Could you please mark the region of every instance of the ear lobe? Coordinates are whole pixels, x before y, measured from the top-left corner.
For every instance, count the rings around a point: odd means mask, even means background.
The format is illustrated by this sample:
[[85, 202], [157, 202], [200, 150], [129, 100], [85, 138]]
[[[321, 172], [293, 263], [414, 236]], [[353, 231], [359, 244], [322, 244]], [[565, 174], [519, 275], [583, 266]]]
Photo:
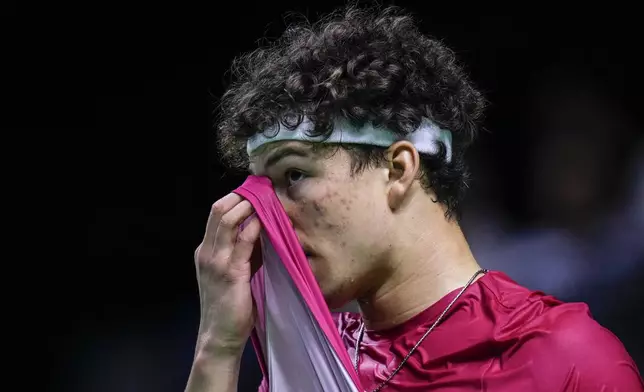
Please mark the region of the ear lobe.
[[398, 209], [403, 203], [408, 196], [420, 168], [420, 158], [418, 153], [414, 146], [408, 141], [400, 141], [392, 145], [387, 151], [387, 157], [389, 169], [389, 182], [388, 199], [391, 210]]

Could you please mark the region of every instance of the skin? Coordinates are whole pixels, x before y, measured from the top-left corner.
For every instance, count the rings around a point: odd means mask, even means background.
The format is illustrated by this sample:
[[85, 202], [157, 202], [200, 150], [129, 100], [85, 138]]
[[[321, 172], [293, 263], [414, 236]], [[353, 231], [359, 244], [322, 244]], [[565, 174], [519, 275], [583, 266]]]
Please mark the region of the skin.
[[388, 151], [389, 167], [369, 168], [357, 174], [352, 173], [350, 155], [341, 148], [314, 151], [305, 143], [293, 141], [273, 143], [254, 157], [251, 166], [252, 173], [269, 177], [303, 247], [329, 307], [337, 308], [356, 298], [368, 328], [375, 329], [387, 328], [402, 323], [435, 302], [450, 291], [463, 285], [479, 268], [457, 224], [445, 219], [443, 207], [432, 201], [433, 194], [427, 194], [417, 179], [420, 168], [419, 155], [410, 142], [395, 143]]
[[[433, 202], [434, 195], [423, 190], [418, 180], [420, 159], [413, 145], [405, 141], [395, 143], [387, 150], [388, 166], [367, 168], [357, 174], [352, 173], [350, 155], [341, 148], [313, 150], [309, 144], [293, 141], [280, 141], [265, 146], [252, 157], [250, 170], [253, 174], [269, 177], [280, 201], [292, 223], [329, 307], [337, 308], [356, 298], [367, 329], [386, 329], [404, 322], [430, 306], [451, 291], [463, 286], [479, 268], [457, 223], [445, 219], [443, 206]], [[250, 259], [260, 231], [256, 217], [238, 234], [239, 225], [254, 212], [250, 204], [232, 192], [213, 205], [202, 244], [197, 249], [195, 257], [202, 309], [196, 353], [186, 391], [236, 391], [239, 361], [255, 320], [255, 313], [249, 281], [258, 266]]]

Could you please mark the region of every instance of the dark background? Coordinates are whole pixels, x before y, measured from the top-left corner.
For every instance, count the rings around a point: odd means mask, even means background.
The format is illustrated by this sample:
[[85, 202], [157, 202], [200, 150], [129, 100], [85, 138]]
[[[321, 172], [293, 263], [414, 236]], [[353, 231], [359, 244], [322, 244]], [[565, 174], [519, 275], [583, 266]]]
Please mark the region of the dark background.
[[[279, 36], [286, 11], [299, 11], [313, 19], [341, 2], [221, 3], [204, 4], [102, 3], [6, 6], [5, 13], [11, 23], [5, 36], [5, 127], [27, 140], [32, 156], [44, 151], [47, 157], [38, 168], [38, 187], [47, 189], [66, 206], [51, 234], [74, 238], [74, 257], [64, 256], [64, 262], [35, 264], [43, 275], [48, 359], [49, 389], [71, 391], [182, 391], [189, 372], [199, 318], [193, 252], [200, 241], [211, 203], [238, 186], [244, 177], [226, 174], [214, 151], [213, 102], [222, 93], [232, 57], [254, 48], [261, 36]], [[479, 142], [470, 155], [475, 178], [462, 224], [482, 265], [505, 270], [528, 287], [547, 290], [564, 299], [588, 302], [596, 318], [620, 337], [640, 367], [644, 367], [644, 323], [642, 225], [642, 174], [640, 21], [632, 8], [603, 3], [601, 7], [565, 8], [548, 6], [493, 8], [397, 2], [418, 14], [424, 31], [442, 39], [455, 50], [491, 103]], [[259, 380], [252, 350], [242, 368], [241, 390], [252, 390]], [[88, 229], [62, 229], [74, 212], [85, 217]], [[87, 253], [79, 252], [82, 236], [87, 235]]]

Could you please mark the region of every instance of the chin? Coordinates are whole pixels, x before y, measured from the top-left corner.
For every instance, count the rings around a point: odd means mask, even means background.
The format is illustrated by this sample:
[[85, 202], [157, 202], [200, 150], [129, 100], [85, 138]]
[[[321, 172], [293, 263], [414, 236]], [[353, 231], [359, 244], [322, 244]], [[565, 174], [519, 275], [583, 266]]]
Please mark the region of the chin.
[[329, 278], [328, 270], [325, 270], [324, 265], [318, 257], [307, 255], [307, 259], [311, 267], [311, 270], [319, 286], [326, 303], [330, 309], [342, 307], [351, 300], [346, 298], [342, 294], [338, 283]]
[[333, 298], [329, 298], [328, 296], [324, 296], [325, 301], [327, 305], [330, 310], [341, 308], [343, 305], [343, 303]]
[[344, 296], [340, 294], [343, 294], [336, 289], [338, 288], [333, 288], [321, 286], [321, 290], [324, 298], [327, 305], [330, 309], [337, 309], [342, 307], [349, 303], [351, 299], [348, 299]]
[[346, 300], [334, 299], [336, 300], [327, 300], [326, 302], [329, 309], [333, 312], [355, 311], [355, 309], [349, 307], [352, 301]]

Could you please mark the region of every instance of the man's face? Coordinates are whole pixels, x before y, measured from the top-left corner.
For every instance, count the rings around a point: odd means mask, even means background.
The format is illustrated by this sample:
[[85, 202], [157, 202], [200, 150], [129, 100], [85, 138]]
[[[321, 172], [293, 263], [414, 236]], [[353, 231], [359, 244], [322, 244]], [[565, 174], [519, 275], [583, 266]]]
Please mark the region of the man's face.
[[361, 290], [366, 290], [370, 280], [378, 275], [379, 264], [389, 247], [386, 233], [391, 221], [386, 193], [387, 173], [382, 169], [367, 169], [352, 177], [351, 160], [347, 152], [339, 147], [315, 152], [305, 143], [289, 141], [271, 143], [251, 159], [251, 170], [254, 174], [270, 178], [280, 201], [293, 224], [294, 229], [307, 256], [313, 272], [330, 307], [336, 308], [363, 294]]

